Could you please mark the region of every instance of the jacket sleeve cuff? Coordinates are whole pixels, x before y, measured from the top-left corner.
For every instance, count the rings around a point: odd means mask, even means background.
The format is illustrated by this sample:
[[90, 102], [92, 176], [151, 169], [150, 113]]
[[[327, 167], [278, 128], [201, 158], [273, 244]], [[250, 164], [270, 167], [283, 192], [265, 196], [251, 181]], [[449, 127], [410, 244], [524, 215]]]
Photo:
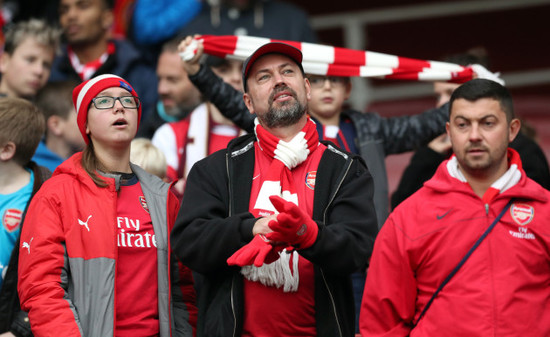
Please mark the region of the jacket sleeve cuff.
[[31, 327], [27, 312], [21, 311], [19, 311], [16, 316], [11, 326], [10, 332], [16, 336], [17, 337], [32, 337]]
[[259, 219], [255, 218], [247, 218], [249, 219], [244, 219], [241, 223], [240, 229], [240, 233], [242, 238], [244, 242], [250, 242], [253, 238], [253, 229], [255, 222]]
[[200, 64], [200, 66], [199, 70], [196, 74], [192, 75], [188, 75], [189, 80], [196, 86], [199, 88], [206, 77], [209, 69], [203, 64]]

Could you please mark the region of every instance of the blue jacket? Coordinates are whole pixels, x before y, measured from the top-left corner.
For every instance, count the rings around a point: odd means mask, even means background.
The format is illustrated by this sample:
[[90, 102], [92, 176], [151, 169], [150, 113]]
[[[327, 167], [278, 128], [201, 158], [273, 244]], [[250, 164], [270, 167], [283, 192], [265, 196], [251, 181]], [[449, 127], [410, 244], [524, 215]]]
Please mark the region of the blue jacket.
[[48, 168], [52, 173], [65, 159], [61, 157], [57, 154], [50, 150], [46, 145], [44, 141], [41, 141], [38, 146], [32, 159], [35, 162], [39, 165]]
[[[18, 275], [19, 243], [19, 238], [12, 251], [9, 263], [2, 287], [0, 289], [0, 334], [9, 331], [18, 336], [22, 336], [27, 337], [32, 336], [31, 329], [27, 313], [21, 310], [19, 298], [17, 293]], [[31, 201], [44, 182], [49, 179], [52, 173], [47, 169], [31, 161], [26, 167], [32, 170], [34, 174], [34, 183], [31, 197]], [[22, 226], [24, 221], [30, 201], [30, 199], [24, 212], [22, 220]]]
[[183, 27], [177, 35], [183, 36], [198, 34], [205, 35], [244, 35], [286, 40], [316, 43], [318, 39], [314, 31], [310, 26], [308, 16], [306, 12], [292, 3], [282, 1], [258, 0], [252, 0], [252, 8], [238, 11], [238, 15], [234, 15], [235, 11], [222, 4], [218, 7], [205, 5], [195, 18]]

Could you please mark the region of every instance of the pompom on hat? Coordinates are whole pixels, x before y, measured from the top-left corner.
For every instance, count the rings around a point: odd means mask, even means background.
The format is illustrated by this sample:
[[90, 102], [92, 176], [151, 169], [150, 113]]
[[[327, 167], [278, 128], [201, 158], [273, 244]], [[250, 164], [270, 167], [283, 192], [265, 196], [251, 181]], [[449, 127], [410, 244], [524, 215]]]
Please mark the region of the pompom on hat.
[[[133, 96], [139, 97], [138, 95], [131, 85], [127, 81], [120, 77], [112, 74], [105, 74], [90, 79], [75, 87], [72, 97], [77, 115], [77, 124], [82, 135], [87, 145], [89, 143], [89, 139], [86, 133], [86, 125], [88, 110], [93, 98], [94, 98], [102, 91], [108, 88], [115, 87], [120, 87], [126, 89]], [[142, 107], [140, 105], [138, 109], [138, 128], [141, 117]]]

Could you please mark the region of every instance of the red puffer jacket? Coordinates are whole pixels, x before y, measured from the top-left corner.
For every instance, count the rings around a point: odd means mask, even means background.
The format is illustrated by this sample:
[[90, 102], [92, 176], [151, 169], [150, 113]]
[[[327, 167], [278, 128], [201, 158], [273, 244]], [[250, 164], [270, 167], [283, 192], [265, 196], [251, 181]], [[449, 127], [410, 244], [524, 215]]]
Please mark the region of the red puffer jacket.
[[[435, 175], [416, 193], [396, 208], [382, 228], [376, 240], [365, 287], [360, 322], [361, 336], [550, 336], [550, 215], [549, 192], [527, 177], [520, 168], [522, 176], [518, 183], [495, 197], [489, 204], [485, 204], [473, 191], [469, 185], [449, 175], [446, 160], [439, 167]], [[411, 327], [436, 289], [506, 205], [510, 198], [514, 200], [510, 209], [436, 298], [429, 309], [416, 327]]]
[[[19, 279], [19, 294], [23, 310], [28, 311], [34, 336], [114, 336], [116, 323], [115, 318], [115, 273], [117, 253], [116, 199], [117, 195], [115, 178], [105, 178], [109, 185], [105, 188], [98, 188], [80, 165], [81, 153], [77, 153], [59, 166], [52, 178], [45, 183], [30, 204], [21, 236]], [[196, 321], [196, 311], [192, 277], [189, 268], [180, 269], [177, 261], [172, 254], [168, 238], [179, 208], [177, 199], [169, 190], [169, 185], [132, 164], [132, 169], [139, 179], [151, 216], [158, 248], [159, 323], [161, 336], [192, 336]]]

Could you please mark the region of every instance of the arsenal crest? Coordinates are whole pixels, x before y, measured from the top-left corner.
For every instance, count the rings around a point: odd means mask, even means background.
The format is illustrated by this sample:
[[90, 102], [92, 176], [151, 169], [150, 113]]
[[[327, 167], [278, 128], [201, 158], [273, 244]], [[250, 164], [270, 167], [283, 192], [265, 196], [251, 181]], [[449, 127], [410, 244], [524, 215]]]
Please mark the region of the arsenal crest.
[[22, 219], [22, 211], [18, 209], [7, 209], [4, 213], [2, 220], [3, 225], [8, 232], [13, 232], [18, 229], [21, 223]]
[[140, 196], [139, 199], [141, 205], [146, 212], [149, 213], [148, 205], [147, 204], [146, 200], [144, 196]]
[[524, 226], [531, 222], [534, 217], [534, 208], [531, 206], [527, 204], [519, 204], [513, 203], [510, 209], [510, 213], [512, 218], [515, 222], [521, 226]]
[[306, 174], [305, 181], [306, 186], [312, 190], [314, 190], [315, 186], [316, 176], [316, 171], [311, 171]]

